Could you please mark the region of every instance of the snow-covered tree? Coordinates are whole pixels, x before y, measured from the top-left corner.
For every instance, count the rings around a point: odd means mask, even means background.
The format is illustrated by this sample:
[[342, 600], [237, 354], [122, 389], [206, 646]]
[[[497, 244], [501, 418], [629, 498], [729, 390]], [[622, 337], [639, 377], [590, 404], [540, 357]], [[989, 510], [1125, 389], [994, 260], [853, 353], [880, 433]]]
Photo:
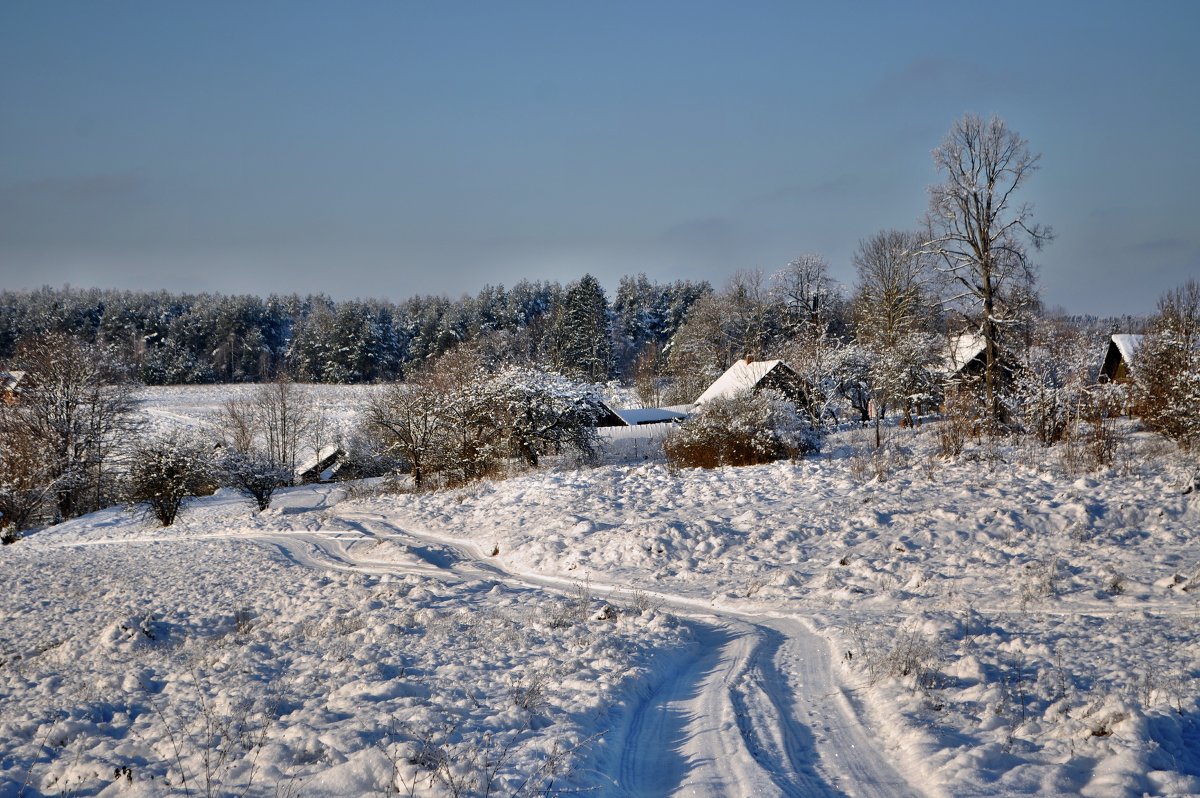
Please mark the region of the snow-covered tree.
[[922, 251], [923, 236], [902, 231], [887, 230], [861, 241], [854, 257], [857, 279], [853, 303], [856, 341], [865, 351], [865, 389], [874, 410], [877, 446], [881, 444], [880, 426], [884, 415], [890, 408], [899, 407], [909, 423], [914, 407], [928, 401], [935, 381], [934, 370], [937, 360], [937, 340], [932, 334], [938, 300], [933, 284], [935, 274], [929, 255]]
[[609, 308], [604, 291], [597, 279], [586, 273], [580, 280], [568, 286], [561, 302], [556, 309], [548, 342], [547, 357], [555, 370], [591, 381], [606, 381], [612, 370], [612, 352], [609, 324]]
[[120, 447], [136, 427], [133, 411], [132, 391], [123, 366], [111, 347], [84, 343], [77, 338], [61, 333], [53, 333], [20, 342], [14, 361], [18, 369], [26, 371], [19, 403], [5, 412], [5, 425], [19, 429], [46, 458], [46, 482], [53, 485], [53, 501], [58, 517], [67, 518], [108, 505], [117, 499], [119, 469], [117, 463]]
[[1040, 156], [1029, 151], [1028, 143], [996, 116], [987, 121], [970, 113], [955, 122], [941, 145], [932, 152], [936, 168], [944, 175], [944, 181], [930, 188], [927, 250], [940, 258], [942, 268], [959, 289], [950, 299], [966, 313], [985, 340], [984, 390], [989, 419], [994, 428], [1001, 422], [1003, 414], [1000, 398], [1001, 383], [999, 349], [1005, 337], [1005, 329], [1019, 319], [1023, 311], [1036, 297], [1036, 274], [1028, 247], [1039, 249], [1053, 238], [1051, 228], [1033, 223], [1032, 205], [1018, 202], [1016, 195], [1037, 168]]
[[489, 380], [490, 385], [485, 395], [494, 397], [500, 404], [497, 408], [511, 452], [531, 466], [537, 467], [540, 456], [567, 448], [573, 449], [586, 459], [594, 459], [597, 441], [595, 427], [602, 408], [602, 399], [595, 386], [539, 369], [510, 367]]
[[1175, 439], [1187, 449], [1200, 444], [1200, 284], [1193, 280], [1161, 297], [1157, 314], [1137, 351], [1133, 364], [1134, 388], [1138, 412], [1147, 426]]
[[794, 259], [771, 277], [771, 289], [783, 312], [781, 320], [787, 339], [813, 339], [832, 333], [836, 335], [841, 331], [831, 330], [831, 324], [839, 315], [841, 299], [837, 288], [829, 273], [829, 267], [824, 257], [816, 253], [805, 253]]
[[137, 441], [132, 448], [127, 479], [127, 499], [134, 504], [144, 504], [163, 526], [171, 526], [185, 501], [213, 484], [214, 474], [211, 446], [186, 432], [178, 430]]

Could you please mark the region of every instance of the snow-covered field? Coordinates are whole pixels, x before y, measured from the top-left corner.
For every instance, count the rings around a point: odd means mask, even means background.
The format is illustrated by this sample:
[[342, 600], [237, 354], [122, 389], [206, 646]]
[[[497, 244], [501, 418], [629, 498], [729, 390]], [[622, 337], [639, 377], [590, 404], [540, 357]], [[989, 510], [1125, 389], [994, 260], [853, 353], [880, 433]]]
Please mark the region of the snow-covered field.
[[[1183, 463], [1169, 445], [1134, 433], [1114, 468], [1086, 475], [1064, 467], [1056, 449], [973, 446], [956, 462], [935, 458], [932, 425], [916, 430], [892, 430], [887, 461], [879, 466], [856, 431], [834, 435], [821, 456], [756, 468], [672, 472], [641, 445], [635, 462], [582, 470], [545, 470], [438, 494], [387, 493], [372, 486], [313, 486], [285, 491], [265, 514], [224, 491], [187, 506], [171, 530], [119, 507], [38, 532], [0, 552], [5, 591], [0, 596], [0, 794], [446, 795], [525, 794], [585, 791], [599, 795], [1200, 795], [1200, 498], [1183, 492]], [[150, 390], [145, 407], [162, 423], [198, 424], [222, 398], [219, 388]], [[363, 389], [330, 389], [329, 400], [347, 429]]]

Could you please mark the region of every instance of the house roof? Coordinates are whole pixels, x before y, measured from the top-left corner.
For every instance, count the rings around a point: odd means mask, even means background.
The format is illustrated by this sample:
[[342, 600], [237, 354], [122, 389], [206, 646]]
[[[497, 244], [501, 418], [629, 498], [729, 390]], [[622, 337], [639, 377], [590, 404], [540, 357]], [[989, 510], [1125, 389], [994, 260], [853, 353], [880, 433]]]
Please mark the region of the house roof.
[[295, 474], [300, 477], [310, 471], [322, 466], [326, 468], [341, 455], [342, 451], [341, 447], [335, 444], [323, 446], [315, 457], [310, 457], [309, 459], [298, 464], [295, 470]]
[[665, 408], [639, 408], [635, 409], [622, 409], [613, 411], [628, 425], [633, 426], [645, 424], [672, 422], [686, 418], [686, 413]]
[[1125, 362], [1130, 363], [1141, 344], [1143, 339], [1143, 335], [1129, 334], [1113, 334], [1111, 338], [1112, 343], [1116, 346]]
[[12, 390], [16, 388], [19, 383], [23, 380], [26, 372], [22, 371], [0, 371], [0, 390]]
[[956, 374], [986, 350], [986, 342], [984, 336], [978, 333], [963, 333], [950, 337], [943, 358], [943, 370], [950, 374]]
[[705, 391], [696, 399], [696, 406], [720, 398], [729, 398], [743, 392], [753, 390], [765, 376], [781, 363], [780, 359], [759, 361], [741, 359], [735, 363]]

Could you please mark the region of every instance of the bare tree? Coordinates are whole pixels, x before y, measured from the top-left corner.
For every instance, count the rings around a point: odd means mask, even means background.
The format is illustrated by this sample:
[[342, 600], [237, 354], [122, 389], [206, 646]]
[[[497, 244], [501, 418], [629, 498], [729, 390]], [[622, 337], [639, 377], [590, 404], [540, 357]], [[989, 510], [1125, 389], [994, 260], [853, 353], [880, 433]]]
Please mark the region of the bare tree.
[[1038, 167], [1040, 155], [1029, 152], [1028, 143], [996, 116], [986, 122], [977, 115], [968, 114], [956, 121], [940, 146], [933, 151], [934, 164], [945, 180], [930, 189], [927, 250], [941, 258], [942, 267], [961, 290], [952, 300], [961, 300], [985, 339], [985, 394], [989, 418], [994, 427], [1000, 422], [998, 347], [1003, 327], [1016, 321], [1023, 304], [1034, 298], [1035, 268], [1029, 256], [1028, 245], [1037, 250], [1054, 237], [1049, 227], [1034, 224], [1031, 204], [1017, 203], [1015, 194]]
[[268, 460], [280, 467], [295, 471], [302, 443], [307, 439], [314, 422], [313, 404], [308, 392], [285, 377], [279, 377], [274, 382], [261, 385], [255, 397], [261, 435]]
[[389, 453], [407, 461], [411, 469], [414, 484], [417, 489], [423, 488], [437, 454], [438, 443], [442, 433], [441, 409], [442, 395], [419, 374], [414, 374], [404, 383], [396, 383], [372, 397], [366, 408], [364, 423], [368, 435], [382, 441]]
[[932, 257], [922, 249], [923, 235], [888, 229], [862, 241], [853, 259], [858, 277], [853, 305], [857, 339], [868, 354], [869, 390], [874, 411], [877, 447], [882, 443], [880, 428], [884, 414], [890, 405], [902, 404], [906, 422], [911, 422], [913, 405], [930, 391], [935, 340], [927, 332], [933, 329], [938, 299]]
[[217, 431], [228, 450], [254, 456], [255, 461], [261, 461], [278, 470], [294, 471], [305, 442], [313, 439], [318, 416], [308, 390], [282, 375], [273, 382], [260, 385], [249, 398], [226, 401], [219, 412]]
[[772, 307], [773, 303], [762, 270], [738, 270], [731, 279], [725, 293], [724, 301], [729, 315], [728, 334], [735, 357], [751, 356], [757, 359], [765, 357], [773, 343]]
[[938, 301], [935, 279], [937, 274], [930, 256], [923, 249], [924, 237], [917, 233], [895, 230], [885, 230], [861, 241], [854, 257], [857, 278], [853, 306], [857, 340], [863, 341], [881, 341], [887, 345], [912, 332], [932, 329]]
[[15, 360], [27, 374], [18, 404], [5, 413], [6, 434], [28, 436], [45, 457], [45, 483], [51, 486], [57, 516], [67, 518], [101, 507], [117, 499], [116, 462], [121, 443], [134, 431], [132, 388], [114, 352], [106, 347], [85, 343], [70, 336], [54, 333], [21, 342]]
[[783, 269], [771, 276], [772, 291], [784, 308], [785, 314], [784, 324], [789, 337], [818, 337], [827, 333], [828, 322], [837, 294], [834, 284], [828, 274], [828, 265], [823, 256], [815, 253], [806, 253], [794, 259]]
[[9, 544], [19, 539], [23, 530], [35, 522], [46, 498], [57, 487], [52, 473], [49, 453], [43, 441], [26, 425], [20, 422], [13, 405], [0, 400], [0, 543]]

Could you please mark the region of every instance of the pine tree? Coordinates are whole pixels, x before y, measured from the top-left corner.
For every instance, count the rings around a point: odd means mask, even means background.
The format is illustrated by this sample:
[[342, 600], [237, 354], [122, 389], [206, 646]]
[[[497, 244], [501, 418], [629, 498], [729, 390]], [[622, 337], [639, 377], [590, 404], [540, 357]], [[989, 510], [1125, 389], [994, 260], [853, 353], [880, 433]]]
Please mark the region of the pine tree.
[[556, 314], [551, 340], [551, 361], [557, 370], [591, 381], [600, 382], [606, 381], [611, 373], [612, 361], [608, 303], [603, 289], [593, 276], [586, 274], [579, 281], [570, 285]]

